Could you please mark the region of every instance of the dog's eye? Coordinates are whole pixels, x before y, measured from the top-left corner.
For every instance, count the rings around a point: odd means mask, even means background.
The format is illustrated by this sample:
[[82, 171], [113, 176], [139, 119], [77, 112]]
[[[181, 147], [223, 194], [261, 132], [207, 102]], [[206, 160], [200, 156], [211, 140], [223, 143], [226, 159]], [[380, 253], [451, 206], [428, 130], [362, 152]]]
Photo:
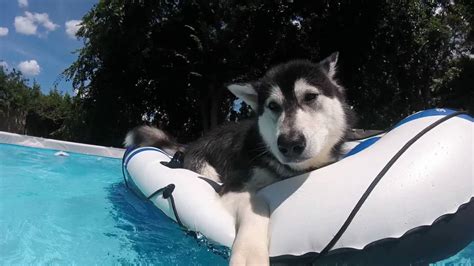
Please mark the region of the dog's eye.
[[308, 103], [309, 102], [311, 102], [315, 100], [319, 95], [320, 94], [314, 93], [308, 93], [304, 95], [304, 101]]
[[279, 112], [281, 109], [280, 105], [276, 104], [278, 103], [272, 101], [272, 102], [269, 103], [268, 106], [269, 109], [274, 112]]

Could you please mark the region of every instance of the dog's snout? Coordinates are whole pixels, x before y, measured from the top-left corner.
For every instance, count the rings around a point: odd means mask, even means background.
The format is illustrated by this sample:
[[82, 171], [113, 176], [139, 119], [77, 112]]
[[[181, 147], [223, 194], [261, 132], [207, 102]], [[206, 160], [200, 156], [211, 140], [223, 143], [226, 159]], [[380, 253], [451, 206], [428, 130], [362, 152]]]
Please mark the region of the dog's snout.
[[278, 148], [281, 153], [286, 157], [290, 157], [288, 158], [295, 157], [301, 155], [304, 150], [306, 146], [306, 140], [303, 134], [283, 134], [278, 137], [277, 142]]

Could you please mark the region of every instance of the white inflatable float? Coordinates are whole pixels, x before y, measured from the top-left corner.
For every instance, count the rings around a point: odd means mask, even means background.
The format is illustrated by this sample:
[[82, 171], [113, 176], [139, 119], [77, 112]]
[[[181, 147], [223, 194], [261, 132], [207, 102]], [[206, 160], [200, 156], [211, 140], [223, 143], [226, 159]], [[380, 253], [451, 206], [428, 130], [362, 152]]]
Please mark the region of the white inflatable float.
[[[272, 262], [334, 264], [340, 262], [351, 264], [395, 264], [432, 262], [451, 256], [474, 240], [474, 141], [474, 119], [467, 114], [446, 109], [432, 109], [415, 114], [403, 120], [384, 135], [370, 138], [362, 142], [347, 142], [346, 147], [353, 147], [343, 159], [326, 167], [270, 185], [259, 192], [271, 208], [271, 233], [270, 254]], [[175, 169], [164, 166], [172, 157], [156, 148], [146, 147], [130, 151], [124, 156], [123, 167], [127, 184], [149, 199], [168, 216], [189, 230], [199, 232], [218, 244], [231, 247], [235, 234], [235, 221], [221, 204], [214, 185], [198, 174], [184, 169]]]

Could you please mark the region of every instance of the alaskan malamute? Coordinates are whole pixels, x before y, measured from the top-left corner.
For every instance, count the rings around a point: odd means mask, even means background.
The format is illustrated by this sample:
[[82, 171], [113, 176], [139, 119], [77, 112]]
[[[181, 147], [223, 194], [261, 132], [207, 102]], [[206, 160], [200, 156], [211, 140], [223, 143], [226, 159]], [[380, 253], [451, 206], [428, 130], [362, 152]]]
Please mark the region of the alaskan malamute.
[[221, 126], [189, 145], [184, 149], [161, 130], [147, 126], [137, 127], [128, 133], [125, 140], [125, 146], [158, 146], [172, 153], [178, 150], [184, 150], [184, 167], [216, 181], [222, 183], [221, 193], [223, 202], [236, 218], [237, 235], [232, 248], [231, 264], [248, 264], [259, 263], [268, 264], [268, 207], [255, 196], [255, 191], [276, 181], [327, 165], [339, 157], [339, 149], [348, 131], [352, 115], [345, 101], [344, 88], [336, 82], [335, 78], [338, 53], [334, 53], [317, 64], [304, 60], [292, 61], [273, 67], [259, 80], [247, 83], [229, 85], [228, 89], [252, 108], [256, 114], [255, 118], [245, 121]]

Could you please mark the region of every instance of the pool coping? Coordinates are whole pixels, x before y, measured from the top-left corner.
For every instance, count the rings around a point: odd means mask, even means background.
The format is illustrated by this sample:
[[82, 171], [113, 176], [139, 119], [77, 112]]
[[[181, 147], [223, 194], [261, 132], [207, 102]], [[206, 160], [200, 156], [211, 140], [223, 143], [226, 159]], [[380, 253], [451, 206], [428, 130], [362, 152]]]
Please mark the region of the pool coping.
[[122, 158], [125, 151], [124, 149], [95, 145], [80, 143], [65, 141], [51, 139], [31, 136], [1, 131], [0, 132], [0, 143], [17, 145], [37, 148], [48, 149], [92, 155], [107, 157], [112, 158]]

